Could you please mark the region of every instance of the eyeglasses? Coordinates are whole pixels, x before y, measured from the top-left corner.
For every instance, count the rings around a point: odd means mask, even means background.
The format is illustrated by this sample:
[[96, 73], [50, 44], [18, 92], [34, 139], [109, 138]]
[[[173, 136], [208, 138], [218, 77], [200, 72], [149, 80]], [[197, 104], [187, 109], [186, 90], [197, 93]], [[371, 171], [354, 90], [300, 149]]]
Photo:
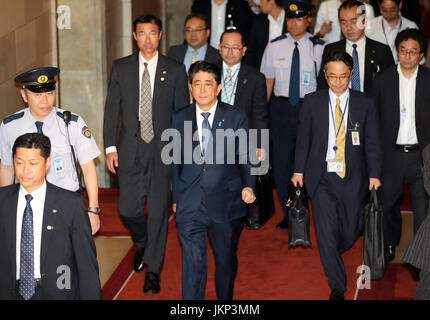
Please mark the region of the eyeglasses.
[[350, 77], [349, 75], [339, 75], [341, 76], [333, 75], [327, 75], [327, 78], [331, 80], [332, 81], [339, 80], [344, 81]]
[[186, 28], [185, 31], [185, 33], [189, 33], [196, 32], [198, 33], [203, 31], [207, 29], [208, 28], [198, 28], [194, 29], [190, 28]]
[[237, 53], [243, 49], [243, 47], [230, 47], [223, 45], [221, 45], [220, 48], [227, 51], [230, 50], [231, 50], [236, 53]]
[[421, 53], [417, 50], [411, 50], [409, 51], [405, 49], [400, 49], [398, 52], [399, 55], [405, 56], [409, 54], [412, 57], [414, 57], [420, 54]]

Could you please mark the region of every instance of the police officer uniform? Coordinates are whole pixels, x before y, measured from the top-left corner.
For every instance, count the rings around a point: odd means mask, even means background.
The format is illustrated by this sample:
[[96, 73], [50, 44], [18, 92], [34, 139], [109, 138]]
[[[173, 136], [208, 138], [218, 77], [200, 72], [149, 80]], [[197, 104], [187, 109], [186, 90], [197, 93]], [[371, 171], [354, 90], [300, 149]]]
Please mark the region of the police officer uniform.
[[[284, 34], [270, 42], [265, 50], [260, 69], [267, 79], [274, 79], [274, 86], [272, 96], [270, 100], [270, 126], [272, 146], [272, 163], [278, 196], [286, 217], [286, 211], [287, 186], [293, 173], [294, 153], [299, 113], [303, 98], [307, 94], [315, 91], [317, 84], [317, 73], [320, 68], [324, 45], [323, 41], [307, 32], [298, 42], [288, 33]], [[300, 18], [308, 15], [314, 6], [308, 3], [300, 1], [290, 1], [285, 8], [287, 19]], [[298, 74], [295, 79], [300, 80], [294, 84], [300, 87], [296, 92], [300, 96], [293, 100], [290, 93], [292, 69], [297, 70]], [[288, 226], [285, 218], [276, 228], [284, 229]], [[297, 43], [298, 59], [293, 59]]]
[[[79, 183], [71, 150], [70, 143], [73, 147], [78, 161], [82, 165], [98, 157], [101, 153], [84, 120], [79, 115], [72, 113], [70, 122], [67, 129], [63, 117], [64, 110], [58, 108], [54, 106], [49, 115], [44, 118], [42, 126], [33, 116], [29, 108], [21, 110], [5, 118], [0, 125], [0, 157], [3, 165], [8, 166], [13, 166], [12, 148], [16, 138], [26, 133], [37, 132], [42, 133], [50, 138], [51, 144], [51, 167], [47, 175], [47, 181], [59, 187], [73, 191], [79, 190]], [[55, 82], [54, 77], [59, 74], [60, 69], [48, 67], [50, 68], [37, 68], [24, 73], [16, 77], [14, 81], [33, 92], [47, 92], [55, 89]]]

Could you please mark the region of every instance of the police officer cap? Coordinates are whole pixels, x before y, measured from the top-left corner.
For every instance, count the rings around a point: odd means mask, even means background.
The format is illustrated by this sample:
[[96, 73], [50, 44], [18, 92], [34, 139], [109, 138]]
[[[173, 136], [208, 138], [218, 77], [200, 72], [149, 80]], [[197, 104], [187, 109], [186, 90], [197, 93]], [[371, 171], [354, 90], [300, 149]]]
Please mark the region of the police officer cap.
[[15, 82], [20, 84], [22, 87], [27, 89], [33, 92], [47, 92], [55, 90], [56, 84], [54, 77], [60, 73], [60, 69], [53, 67], [43, 67], [41, 68], [36, 68], [25, 72], [17, 76], [14, 80]]
[[311, 3], [304, 0], [291, 0], [289, 1], [285, 1], [283, 2], [283, 6], [285, 10], [287, 19], [288, 18], [298, 18], [303, 17], [309, 14], [309, 12], [315, 9], [315, 6]]

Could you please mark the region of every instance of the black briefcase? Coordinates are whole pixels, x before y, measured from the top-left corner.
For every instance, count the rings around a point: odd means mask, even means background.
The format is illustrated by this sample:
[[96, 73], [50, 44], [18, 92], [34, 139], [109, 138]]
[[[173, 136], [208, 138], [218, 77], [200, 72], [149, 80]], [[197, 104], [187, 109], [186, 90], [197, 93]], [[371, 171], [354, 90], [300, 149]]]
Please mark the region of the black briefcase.
[[270, 180], [269, 173], [265, 175], [261, 175], [257, 176], [256, 181], [256, 185], [255, 190], [256, 200], [253, 204], [247, 205], [246, 228], [249, 229], [258, 229], [274, 215], [275, 209], [273, 197], [273, 193]]
[[289, 247], [302, 246], [306, 247], [311, 246], [310, 235], [310, 216], [309, 212], [307, 194], [305, 186], [301, 187], [299, 185], [295, 188], [291, 183], [288, 188], [287, 208], [288, 220]]
[[378, 201], [376, 191], [374, 188], [371, 190], [369, 203], [365, 206], [364, 227], [363, 237], [364, 239], [364, 265], [370, 267], [371, 280], [379, 279], [383, 277], [386, 271], [387, 263], [385, 253], [385, 247], [383, 227], [383, 210]]

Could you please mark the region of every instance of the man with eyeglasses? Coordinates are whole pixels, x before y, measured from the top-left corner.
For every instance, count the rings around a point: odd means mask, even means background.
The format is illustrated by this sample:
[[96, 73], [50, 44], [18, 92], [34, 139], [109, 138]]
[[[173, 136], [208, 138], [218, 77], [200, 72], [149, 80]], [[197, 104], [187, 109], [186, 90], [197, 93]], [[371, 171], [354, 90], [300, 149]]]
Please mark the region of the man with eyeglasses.
[[400, 15], [400, 11], [403, 3], [402, 0], [378, 0], [378, 4], [382, 15], [368, 21], [365, 32], [367, 37], [376, 41], [389, 45], [391, 49], [395, 62], [398, 63], [397, 53], [394, 42], [398, 33], [408, 28], [414, 28], [418, 29], [418, 26], [412, 21]]
[[[394, 64], [394, 62], [390, 48], [386, 45], [365, 37], [365, 25], [366, 21], [365, 12], [361, 11], [364, 5], [361, 1], [353, 0], [347, 0], [339, 7], [338, 14], [339, 22], [345, 39], [327, 45], [324, 50], [323, 61], [335, 51], [345, 51], [353, 57], [354, 63], [354, 69], [350, 84], [350, 88], [353, 90], [369, 93], [372, 87], [372, 82], [376, 74], [380, 71]], [[327, 87], [323, 71], [321, 69], [318, 80], [318, 89]]]
[[210, 30], [207, 24], [207, 20], [204, 15], [197, 13], [192, 13], [186, 17], [184, 27], [185, 36], [184, 36], [186, 43], [180, 45], [172, 46], [169, 50], [167, 56], [179, 62], [184, 63], [187, 71], [193, 62], [204, 60], [210, 62], [218, 62], [221, 58], [219, 53], [215, 48], [208, 44], [208, 39], [210, 35]]
[[320, 67], [322, 54], [325, 43], [307, 32], [311, 19], [308, 13], [315, 8], [312, 4], [302, 1], [290, 1], [285, 8], [286, 14], [287, 33], [271, 41], [267, 46], [263, 56], [260, 70], [266, 76], [267, 96], [270, 105], [269, 118], [269, 123], [272, 145], [272, 163], [277, 193], [284, 215], [283, 220], [277, 225], [276, 229], [288, 229], [288, 222], [286, 209], [287, 191], [287, 186], [293, 171], [293, 163], [299, 112], [305, 95], [316, 90], [316, 75]]
[[[384, 214], [384, 231], [388, 254], [388, 260], [393, 260], [395, 256], [395, 249], [400, 241], [402, 230], [402, 218], [400, 210], [400, 204], [403, 198], [404, 182], [408, 182], [414, 214], [414, 234], [425, 218], [428, 205], [428, 198], [424, 189], [421, 169], [423, 164], [421, 155], [424, 147], [430, 143], [430, 92], [429, 88], [430, 78], [430, 69], [419, 64], [426, 47], [426, 40], [423, 34], [417, 29], [406, 29], [398, 34], [395, 41], [399, 60], [399, 64], [388, 68], [375, 79], [372, 92], [376, 100], [379, 109], [382, 146], [383, 154], [382, 187], [382, 203]], [[419, 272], [415, 269], [411, 269], [412, 276], [417, 280]]]
[[290, 181], [296, 186], [305, 183], [312, 202], [312, 206], [320, 256], [328, 279], [328, 284], [331, 289], [330, 300], [343, 300], [347, 285], [345, 267], [341, 256], [345, 251], [352, 247], [359, 235], [362, 227], [366, 195], [373, 188], [378, 189], [381, 185], [380, 177], [382, 162], [382, 156], [378, 126], [377, 108], [373, 99], [363, 93], [348, 89], [349, 82], [353, 73], [353, 58], [344, 51], [335, 51], [327, 59], [323, 68], [329, 88], [306, 95], [300, 114], [294, 165], [294, 174]]

